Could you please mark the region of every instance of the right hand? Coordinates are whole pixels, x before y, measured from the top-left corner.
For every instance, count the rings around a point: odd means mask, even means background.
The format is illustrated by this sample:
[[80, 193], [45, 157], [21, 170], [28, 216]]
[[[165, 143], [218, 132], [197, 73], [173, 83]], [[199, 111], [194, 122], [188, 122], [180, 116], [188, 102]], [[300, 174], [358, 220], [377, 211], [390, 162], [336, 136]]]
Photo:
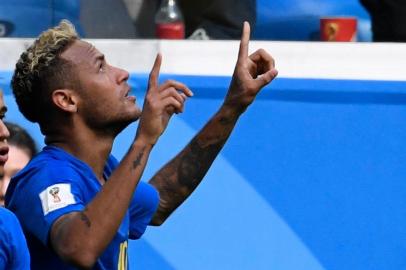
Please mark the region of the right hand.
[[149, 76], [148, 89], [144, 101], [143, 109], [141, 115], [139, 125], [137, 132], [137, 138], [141, 138], [152, 145], [154, 145], [167, 126], [170, 118], [174, 113], [179, 113], [183, 112], [185, 99], [193, 95], [192, 91], [185, 85], [177, 81], [169, 80], [158, 86], [158, 80], [162, 57], [159, 53], [156, 58], [152, 69]]
[[237, 62], [227, 95], [224, 104], [225, 105], [239, 113], [244, 112], [249, 105], [254, 101], [258, 93], [277, 76], [278, 72], [275, 68], [275, 62], [272, 56], [263, 49], [260, 49], [248, 56], [248, 51], [250, 36], [250, 26], [248, 22], [244, 22]]

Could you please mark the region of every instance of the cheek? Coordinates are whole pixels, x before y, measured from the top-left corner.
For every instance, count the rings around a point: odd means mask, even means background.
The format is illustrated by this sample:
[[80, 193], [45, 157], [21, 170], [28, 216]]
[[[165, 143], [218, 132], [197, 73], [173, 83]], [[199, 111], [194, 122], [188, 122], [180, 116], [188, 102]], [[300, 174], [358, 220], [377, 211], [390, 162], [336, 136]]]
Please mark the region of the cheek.
[[8, 186], [11, 178], [7, 175], [8, 176], [4, 175], [2, 179], [1, 181], [0, 179], [0, 193], [4, 196], [6, 192]]
[[103, 117], [107, 117], [113, 113], [119, 107], [119, 103], [117, 103], [117, 99], [111, 96], [102, 96], [104, 97], [99, 97], [99, 99], [91, 105], [90, 110], [92, 110], [95, 117], [96, 116]]
[[30, 158], [26, 152], [20, 148], [17, 147], [13, 145], [9, 145], [9, 157], [4, 167], [4, 172], [7, 176], [8, 175], [14, 174], [23, 168], [27, 165], [30, 159]]
[[101, 116], [105, 115], [116, 107], [115, 103], [117, 102], [117, 98], [113, 96], [112, 90], [106, 89], [102, 89], [98, 88], [99, 91], [95, 91], [90, 95], [84, 95], [82, 105], [82, 110], [87, 116], [91, 115], [96, 116]]

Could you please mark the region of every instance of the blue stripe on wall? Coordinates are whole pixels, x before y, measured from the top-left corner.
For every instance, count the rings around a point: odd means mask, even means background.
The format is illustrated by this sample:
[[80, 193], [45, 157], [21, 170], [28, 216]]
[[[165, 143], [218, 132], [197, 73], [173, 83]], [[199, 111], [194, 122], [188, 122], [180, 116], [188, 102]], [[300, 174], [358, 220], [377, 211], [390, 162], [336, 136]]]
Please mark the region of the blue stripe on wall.
[[[144, 237], [145, 265], [151, 265], [151, 269], [163, 269], [153, 265], [153, 260], [161, 261], [169, 269], [405, 269], [406, 261], [404, 256], [406, 233], [406, 165], [406, 124], [406, 82], [304, 79], [292, 79], [280, 78], [262, 91], [257, 100], [239, 121], [235, 131], [203, 183], [192, 197], [161, 228], [151, 228]], [[147, 180], [164, 162], [181, 149], [220, 106], [230, 80], [226, 77], [205, 77], [164, 74], [160, 79], [173, 78], [188, 84], [196, 94], [187, 102], [185, 114], [175, 116], [151, 155], [150, 164], [142, 180]], [[5, 90], [7, 106], [11, 109], [6, 118], [19, 122], [23, 121], [17, 110], [7, 85], [11, 73], [1, 72], [0, 86]], [[125, 153], [135, 133], [137, 124], [133, 124], [120, 135], [114, 145], [114, 154], [120, 157]], [[147, 80], [147, 74], [132, 74], [131, 84], [137, 96], [144, 96]], [[34, 126], [23, 122], [33, 132], [39, 133]], [[137, 269], [137, 259], [132, 265]]]

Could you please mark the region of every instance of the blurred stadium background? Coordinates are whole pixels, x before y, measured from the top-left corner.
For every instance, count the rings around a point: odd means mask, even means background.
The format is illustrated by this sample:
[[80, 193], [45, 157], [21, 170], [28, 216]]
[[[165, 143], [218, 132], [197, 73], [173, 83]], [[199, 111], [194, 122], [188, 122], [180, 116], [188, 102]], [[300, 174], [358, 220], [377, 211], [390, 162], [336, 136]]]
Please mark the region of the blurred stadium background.
[[[241, 119], [233, 135], [201, 185], [192, 196], [162, 227], [149, 229], [142, 240], [130, 242], [130, 266], [135, 269], [406, 269], [406, 180], [406, 124], [406, 67], [405, 44], [382, 44], [365, 42], [371, 40], [370, 22], [367, 14], [356, 0], [327, 1], [315, 0], [257, 0], [257, 23], [250, 51], [263, 46], [275, 57], [280, 74], [279, 78], [263, 91], [256, 102]], [[0, 5], [0, 86], [5, 93], [5, 101], [9, 109], [6, 120], [20, 123], [31, 132], [42, 147], [43, 140], [38, 128], [25, 120], [18, 111], [9, 86], [10, 78], [16, 61], [31, 39], [63, 18], [71, 20], [83, 35], [105, 53], [108, 61], [130, 71], [130, 83], [140, 102], [145, 92], [148, 73], [157, 52], [161, 50], [164, 56], [161, 79], [174, 78], [187, 83], [196, 94], [187, 104], [185, 113], [174, 117], [155, 149], [143, 178], [147, 180], [159, 167], [185, 145], [222, 102], [235, 63], [238, 47], [238, 41], [168, 41], [133, 39], [137, 32], [123, 1], [61, 0], [1, 0]], [[359, 25], [358, 43], [317, 43], [320, 17], [331, 15], [357, 16]], [[135, 133], [136, 123], [127, 128], [115, 142], [113, 152], [118, 158], [123, 155]]]

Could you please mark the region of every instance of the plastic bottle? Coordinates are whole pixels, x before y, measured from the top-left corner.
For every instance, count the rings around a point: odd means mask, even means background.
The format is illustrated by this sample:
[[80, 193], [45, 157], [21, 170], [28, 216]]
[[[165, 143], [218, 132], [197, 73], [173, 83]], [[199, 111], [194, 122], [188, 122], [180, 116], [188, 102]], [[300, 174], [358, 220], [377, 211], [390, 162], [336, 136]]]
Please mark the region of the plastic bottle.
[[156, 37], [162, 39], [185, 39], [185, 29], [184, 22], [182, 14], [175, 1], [176, 0], [163, 0], [155, 16], [156, 32]]

